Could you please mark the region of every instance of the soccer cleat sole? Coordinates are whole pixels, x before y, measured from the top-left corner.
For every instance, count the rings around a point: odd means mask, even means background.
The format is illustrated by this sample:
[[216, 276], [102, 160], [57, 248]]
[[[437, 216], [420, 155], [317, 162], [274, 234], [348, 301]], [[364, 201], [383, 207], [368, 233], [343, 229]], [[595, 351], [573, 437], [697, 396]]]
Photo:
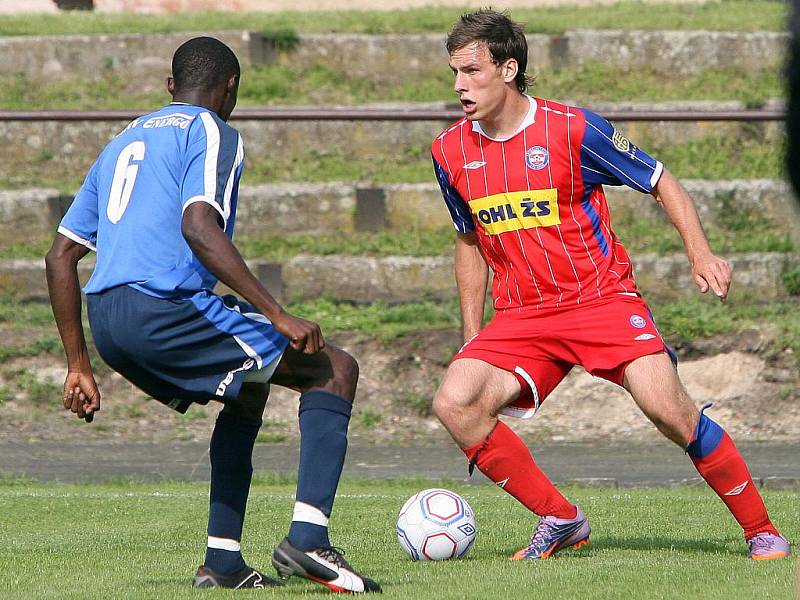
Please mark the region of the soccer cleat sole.
[[[540, 556], [537, 560], [543, 560], [547, 559], [556, 553], [566, 549], [579, 549], [589, 544], [590, 542], [589, 537], [579, 541], [574, 544], [566, 545], [560, 547], [556, 544]], [[514, 553], [510, 558], [510, 560], [532, 560], [526, 558], [524, 555], [524, 548]]]
[[223, 580], [230, 579], [215, 573], [204, 567], [200, 567], [192, 580], [192, 587], [200, 589], [216, 588], [227, 589], [261, 589], [284, 586], [284, 582], [269, 577], [251, 568], [251, 572], [238, 583]]
[[749, 556], [749, 559], [759, 561], [769, 560], [773, 560], [783, 558], [790, 556], [790, 553], [786, 552], [778, 552], [770, 554]]

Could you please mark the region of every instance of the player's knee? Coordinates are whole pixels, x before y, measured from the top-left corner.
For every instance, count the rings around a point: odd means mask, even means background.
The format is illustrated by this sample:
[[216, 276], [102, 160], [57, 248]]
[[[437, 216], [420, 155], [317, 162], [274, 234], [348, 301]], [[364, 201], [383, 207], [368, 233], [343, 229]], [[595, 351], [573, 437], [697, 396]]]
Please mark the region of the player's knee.
[[354, 357], [348, 353], [336, 348], [332, 354], [332, 360], [335, 379], [343, 383], [357, 384], [359, 376], [359, 367], [358, 363]]
[[696, 411], [684, 410], [676, 410], [657, 415], [650, 416], [652, 421], [660, 432], [666, 437], [681, 447], [686, 447], [692, 440], [697, 422], [697, 418]]
[[319, 385], [346, 399], [351, 402], [354, 400], [356, 388], [359, 376], [359, 367], [355, 358], [348, 353], [337, 348], [331, 348], [328, 351], [332, 373], [332, 379], [324, 384], [320, 381]]
[[470, 412], [471, 404], [465, 400], [454, 386], [443, 385], [437, 392], [434, 397], [432, 404], [432, 411], [439, 421], [446, 425], [453, 421], [461, 421], [461, 416], [466, 412]]

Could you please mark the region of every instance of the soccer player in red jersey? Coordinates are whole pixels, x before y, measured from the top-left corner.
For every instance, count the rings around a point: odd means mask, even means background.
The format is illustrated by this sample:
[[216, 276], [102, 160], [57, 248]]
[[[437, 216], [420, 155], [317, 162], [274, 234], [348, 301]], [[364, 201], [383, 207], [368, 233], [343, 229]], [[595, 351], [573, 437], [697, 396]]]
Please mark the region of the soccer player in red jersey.
[[[586, 515], [562, 495], [536, 465], [528, 449], [514, 432], [497, 418], [500, 413], [529, 418], [574, 365], [627, 389], [641, 410], [665, 436], [686, 450], [701, 476], [723, 500], [744, 530], [751, 558], [761, 560], [788, 556], [791, 547], [774, 527], [744, 461], [727, 433], [692, 402], [679, 380], [672, 353], [657, 331], [648, 307], [637, 290], [628, 254], [613, 232], [602, 185], [624, 185], [654, 196], [682, 237], [698, 288], [725, 300], [731, 281], [731, 266], [711, 251], [691, 198], [667, 168], [628, 141], [606, 119], [586, 110], [526, 95], [527, 44], [522, 28], [500, 12], [481, 10], [461, 17], [446, 41], [457, 92], [465, 117], [444, 131], [432, 144], [434, 169], [456, 230], [455, 267], [463, 321], [464, 345], [455, 356], [433, 401], [434, 412], [467, 456], [471, 471], [475, 466], [540, 518], [529, 544], [513, 555], [514, 559], [544, 559], [563, 548], [588, 544], [590, 529]], [[482, 329], [484, 301], [490, 267], [493, 273], [492, 287], [495, 317]]]

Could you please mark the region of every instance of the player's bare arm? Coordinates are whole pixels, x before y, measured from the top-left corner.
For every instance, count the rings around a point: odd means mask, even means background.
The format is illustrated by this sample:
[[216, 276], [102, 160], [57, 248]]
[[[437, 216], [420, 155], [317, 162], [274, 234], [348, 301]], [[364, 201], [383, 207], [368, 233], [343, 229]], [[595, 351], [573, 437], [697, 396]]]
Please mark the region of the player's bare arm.
[[63, 389], [63, 401], [64, 407], [89, 422], [93, 421], [94, 413], [100, 409], [100, 394], [95, 381], [89, 359], [81, 318], [81, 303], [80, 289], [77, 271], [77, 263], [89, 252], [88, 248], [69, 239], [58, 233], [46, 258], [46, 273], [51, 304], [57, 326], [67, 358], [68, 370]]
[[482, 327], [488, 277], [488, 267], [481, 253], [476, 233], [458, 233], [455, 246], [455, 272], [457, 285], [459, 293], [463, 327], [463, 342], [468, 341], [476, 335]]
[[277, 330], [286, 336], [294, 349], [310, 354], [316, 353], [325, 346], [321, 330], [317, 324], [287, 313], [251, 272], [238, 251], [220, 227], [218, 221], [218, 213], [210, 204], [199, 202], [189, 206], [184, 213], [182, 224], [182, 233], [193, 252], [200, 260], [217, 278], [257, 307], [273, 324]]
[[726, 299], [731, 282], [731, 266], [726, 260], [712, 253], [703, 229], [693, 201], [686, 190], [670, 172], [665, 169], [651, 193], [662, 207], [681, 236], [692, 268], [692, 275], [701, 292], [705, 293], [710, 289], [722, 300]]

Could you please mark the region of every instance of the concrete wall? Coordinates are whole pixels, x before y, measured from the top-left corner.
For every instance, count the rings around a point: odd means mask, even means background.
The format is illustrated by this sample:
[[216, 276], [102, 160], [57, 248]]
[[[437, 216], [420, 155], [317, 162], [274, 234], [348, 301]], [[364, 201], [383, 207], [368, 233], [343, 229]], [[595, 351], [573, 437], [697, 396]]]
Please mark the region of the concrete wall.
[[[452, 225], [437, 184], [432, 183], [398, 184], [366, 187], [351, 183], [247, 185], [241, 188], [236, 227], [237, 238], [253, 238], [291, 234], [369, 231], [449, 230]], [[710, 229], [717, 227], [729, 212], [746, 212], [772, 224], [776, 232], [791, 236], [800, 248], [800, 214], [787, 183], [780, 181], [764, 180], [705, 181], [687, 180], [684, 184], [692, 196], [705, 226]], [[71, 200], [70, 196], [51, 189], [31, 189], [19, 191], [0, 192], [0, 248], [50, 237]], [[607, 187], [606, 191], [614, 219], [667, 222], [663, 212], [650, 196], [624, 188]]]
[[[281, 264], [252, 260], [248, 264], [269, 290], [280, 300], [312, 300], [324, 295], [338, 300], [360, 303], [379, 301], [404, 302], [426, 299], [449, 299], [457, 297], [452, 256], [438, 257], [409, 257], [313, 256], [299, 255]], [[730, 297], [734, 301], [738, 298], [755, 298], [771, 300], [787, 296], [782, 280], [783, 267], [789, 263], [797, 266], [800, 256], [777, 253], [739, 254], [726, 257], [734, 267], [734, 282]], [[684, 254], [661, 256], [649, 254], [632, 257], [639, 287], [651, 302], [673, 301], [697, 292]], [[43, 260], [0, 260], [0, 293], [13, 295], [21, 299], [47, 297]], [[80, 263], [80, 277], [85, 282], [93, 264], [88, 260]]]
[[[783, 64], [788, 34], [779, 32], [637, 31], [600, 31], [578, 30], [559, 35], [529, 34], [529, 71], [535, 73], [558, 67], [574, 67], [590, 62], [604, 64], [624, 72], [645, 67], [668, 76], [692, 74], [707, 68], [734, 67], [747, 70], [774, 68]], [[302, 34], [292, 48], [277, 48], [272, 40], [257, 33], [243, 32], [212, 32], [232, 46], [244, 64], [290, 64], [300, 72], [320, 62], [378, 83], [408, 81], [421, 77], [446, 72], [445, 32], [434, 34], [383, 35], [343, 34]], [[171, 34], [77, 35], [42, 37], [33, 36], [0, 38], [0, 74], [23, 73], [34, 79], [73, 76], [96, 78], [115, 73], [131, 85], [149, 89], [169, 74], [172, 53], [179, 44], [196, 34], [175, 33]]]
[[[148, 92], [164, 88], [166, 78], [171, 72], [171, 58], [176, 48], [185, 41], [202, 33], [180, 33], [72, 35], [0, 37], [0, 74], [23, 73], [32, 80], [49, 80], [63, 78], [82, 78], [97, 79], [114, 75], [121, 77], [121, 83], [133, 89]], [[266, 60], [262, 53], [266, 47], [261, 36], [245, 31], [223, 32], [213, 34], [234, 49], [242, 64], [262, 63]]]

